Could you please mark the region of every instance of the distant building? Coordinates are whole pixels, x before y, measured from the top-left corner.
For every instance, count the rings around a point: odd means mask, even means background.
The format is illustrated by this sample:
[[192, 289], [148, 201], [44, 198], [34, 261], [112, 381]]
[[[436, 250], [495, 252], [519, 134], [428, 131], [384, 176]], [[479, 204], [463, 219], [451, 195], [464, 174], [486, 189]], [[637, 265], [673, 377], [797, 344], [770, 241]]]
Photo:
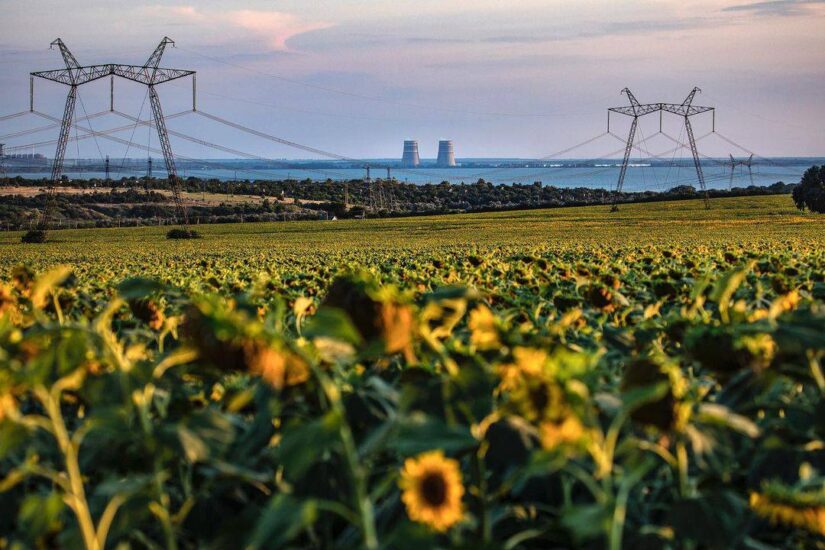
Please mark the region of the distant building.
[[437, 159], [436, 164], [440, 167], [452, 167], [456, 166], [453, 143], [451, 140], [440, 140], [439, 142]]
[[5, 158], [19, 160], [36, 160], [40, 161], [47, 160], [45, 156], [39, 153], [33, 154], [29, 153], [27, 154], [19, 154], [5, 155], [4, 154]]
[[418, 142], [415, 140], [405, 140], [404, 145], [402, 159], [402, 166], [407, 167], [415, 167], [419, 166], [420, 162], [418, 146]]

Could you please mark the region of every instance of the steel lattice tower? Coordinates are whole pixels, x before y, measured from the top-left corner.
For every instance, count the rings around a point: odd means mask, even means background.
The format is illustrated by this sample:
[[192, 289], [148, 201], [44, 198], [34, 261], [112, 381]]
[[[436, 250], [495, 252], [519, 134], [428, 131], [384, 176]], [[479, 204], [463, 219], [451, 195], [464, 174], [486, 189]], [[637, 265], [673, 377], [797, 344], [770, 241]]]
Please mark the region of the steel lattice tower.
[[[188, 215], [181, 198], [174, 157], [169, 140], [159, 97], [155, 87], [161, 84], [187, 76], [193, 76], [193, 110], [195, 106], [194, 99], [195, 71], [159, 67], [166, 46], [175, 44], [170, 38], [164, 37], [145, 63], [141, 65], [109, 64], [81, 66], [62, 40], [58, 38], [51, 43], [51, 47], [58, 46], [66, 68], [31, 73], [30, 109], [34, 110], [34, 77], [41, 78], [69, 86], [48, 189], [46, 210], [40, 224], [40, 230], [45, 233], [54, 213], [55, 199], [55, 189], [62, 175], [64, 158], [77, 98], [77, 90], [79, 86], [110, 76], [116, 76], [148, 86], [148, 95], [164, 158], [175, 204], [176, 212], [184, 226], [188, 226]], [[114, 107], [113, 84], [110, 84], [110, 109]]]
[[617, 211], [619, 196], [622, 190], [629, 160], [632, 151], [639, 118], [652, 113], [658, 112], [660, 116], [660, 132], [662, 123], [662, 113], [667, 112], [683, 117], [685, 128], [687, 133], [699, 184], [704, 196], [705, 207], [709, 209], [709, 198], [690, 117], [710, 111], [714, 117], [714, 132], [715, 130], [715, 107], [696, 106], [692, 104], [696, 94], [702, 91], [695, 86], [681, 104], [659, 103], [641, 104], [627, 87], [620, 92], [626, 94], [631, 105], [627, 106], [608, 108], [608, 133], [610, 129], [610, 112], [617, 113], [632, 117], [632, 120], [627, 140], [622, 164], [613, 200], [611, 211]]
[[752, 170], [752, 164], [753, 154], [751, 154], [747, 160], [738, 160], [734, 159], [733, 155], [729, 155], [730, 157], [730, 166], [731, 168], [729, 184], [729, 190], [732, 190], [733, 181], [735, 173], [736, 166], [743, 166], [747, 167], [751, 185], [752, 187], [754, 184]]

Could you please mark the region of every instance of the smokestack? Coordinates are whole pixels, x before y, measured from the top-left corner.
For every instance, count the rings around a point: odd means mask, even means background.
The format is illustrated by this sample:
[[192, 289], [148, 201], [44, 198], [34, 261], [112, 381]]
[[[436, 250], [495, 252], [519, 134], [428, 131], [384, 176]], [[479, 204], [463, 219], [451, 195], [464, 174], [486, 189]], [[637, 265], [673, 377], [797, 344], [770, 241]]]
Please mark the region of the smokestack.
[[418, 142], [415, 140], [405, 140], [404, 145], [402, 159], [402, 165], [405, 167], [417, 167], [420, 163], [418, 147]]
[[452, 167], [456, 166], [453, 144], [452, 140], [440, 140], [439, 143], [437, 160], [436, 164], [440, 167]]

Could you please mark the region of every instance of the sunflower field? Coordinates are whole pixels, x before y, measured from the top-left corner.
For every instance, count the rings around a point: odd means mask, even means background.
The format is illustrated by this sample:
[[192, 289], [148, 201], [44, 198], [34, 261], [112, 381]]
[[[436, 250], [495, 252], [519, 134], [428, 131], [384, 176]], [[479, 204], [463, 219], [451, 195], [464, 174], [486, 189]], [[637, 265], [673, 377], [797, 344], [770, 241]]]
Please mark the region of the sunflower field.
[[730, 202], [718, 220], [688, 213], [658, 214], [661, 230], [652, 232], [655, 205], [624, 208], [619, 219], [599, 227], [596, 209], [576, 209], [577, 220], [539, 221], [547, 212], [526, 213], [516, 228], [495, 214], [426, 221], [375, 221], [333, 226], [283, 224], [306, 232], [305, 240], [290, 239], [290, 230], [250, 224], [230, 238], [230, 228], [208, 228], [199, 242], [165, 243], [162, 231], [54, 232], [56, 243], [36, 246], [0, 241], [0, 548], [611, 548], [825, 548], [825, 222], [770, 203]]

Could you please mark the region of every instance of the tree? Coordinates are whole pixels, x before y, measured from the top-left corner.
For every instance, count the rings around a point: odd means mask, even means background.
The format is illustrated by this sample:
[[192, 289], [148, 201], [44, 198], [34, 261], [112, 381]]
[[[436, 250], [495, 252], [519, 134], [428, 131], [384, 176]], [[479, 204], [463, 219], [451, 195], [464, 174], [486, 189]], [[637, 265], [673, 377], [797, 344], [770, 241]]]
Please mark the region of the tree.
[[825, 213], [825, 165], [821, 166], [813, 166], [805, 172], [799, 184], [794, 189], [792, 193], [793, 200], [798, 208], [804, 211], [806, 208], [813, 212], [821, 213]]

